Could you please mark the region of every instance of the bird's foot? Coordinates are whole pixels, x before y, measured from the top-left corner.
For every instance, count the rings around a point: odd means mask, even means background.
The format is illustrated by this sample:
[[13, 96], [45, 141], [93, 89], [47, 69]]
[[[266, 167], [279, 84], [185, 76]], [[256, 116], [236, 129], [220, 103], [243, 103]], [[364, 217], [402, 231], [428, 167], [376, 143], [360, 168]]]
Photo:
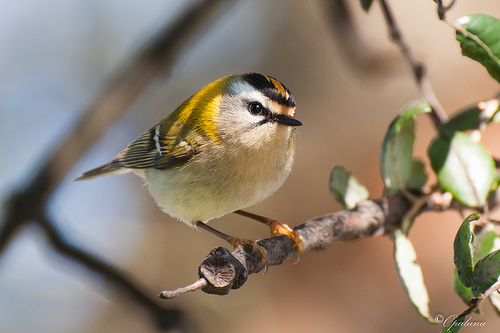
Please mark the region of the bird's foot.
[[253, 250], [253, 252], [257, 251], [261, 257], [261, 261], [263, 262], [265, 266], [264, 273], [266, 273], [269, 265], [267, 259], [267, 252], [264, 247], [258, 244], [256, 240], [242, 239], [234, 237], [231, 237], [229, 241], [228, 242], [235, 248], [239, 246], [240, 245], [247, 245], [252, 246]]
[[299, 259], [296, 261], [300, 260], [303, 248], [303, 241], [302, 237], [295, 232], [291, 227], [286, 224], [283, 224], [275, 220], [271, 220], [268, 222], [271, 232], [271, 236], [274, 237], [278, 235], [282, 235], [286, 236], [290, 238], [294, 241], [295, 245], [294, 245], [297, 255], [298, 253]]

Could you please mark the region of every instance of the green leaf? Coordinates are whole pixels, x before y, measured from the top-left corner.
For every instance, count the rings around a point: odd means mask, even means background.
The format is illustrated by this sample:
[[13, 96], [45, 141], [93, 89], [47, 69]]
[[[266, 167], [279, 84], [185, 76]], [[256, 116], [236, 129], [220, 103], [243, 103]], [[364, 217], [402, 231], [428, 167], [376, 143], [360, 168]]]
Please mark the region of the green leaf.
[[484, 293], [492, 286], [497, 283], [500, 273], [500, 250], [496, 250], [477, 262], [475, 266], [472, 274], [471, 283], [472, 284], [471, 288], [473, 293], [476, 297], [480, 294]]
[[451, 116], [449, 120], [439, 128], [440, 132], [445, 134], [450, 137], [454, 134], [454, 132], [460, 131], [464, 132], [470, 130], [479, 129], [482, 122], [486, 124], [493, 122], [500, 122], [500, 112], [498, 112], [498, 100], [493, 99], [491, 100], [479, 102], [483, 105], [481, 109], [478, 107], [479, 103], [475, 105], [459, 111]]
[[454, 290], [458, 296], [462, 299], [464, 303], [468, 305], [469, 301], [474, 298], [474, 296], [471, 290], [471, 288], [465, 287], [461, 281], [460, 280], [458, 276], [457, 270], [455, 270], [453, 276], [453, 286]]
[[406, 182], [406, 186], [407, 188], [418, 189], [424, 186], [427, 180], [427, 176], [425, 172], [425, 165], [422, 161], [418, 159], [414, 159], [413, 161], [412, 170], [409, 178]]
[[332, 171], [330, 177], [330, 189], [337, 201], [341, 204], [344, 209], [352, 209], [361, 201], [368, 199], [369, 193], [365, 186], [364, 186], [350, 173], [342, 167], [336, 166]]
[[434, 321], [430, 314], [428, 305], [429, 301], [428, 294], [423, 279], [422, 271], [420, 266], [416, 260], [416, 254], [411, 242], [401, 230], [397, 229], [394, 233], [394, 254], [397, 271], [404, 290], [411, 303], [415, 309], [423, 318], [432, 323], [435, 322]]
[[479, 62], [486, 68], [491, 77], [500, 82], [500, 20], [492, 16], [479, 13], [461, 17], [457, 19], [456, 33], [456, 37], [460, 44], [463, 55]]
[[471, 288], [471, 280], [473, 269], [473, 250], [474, 234], [473, 234], [470, 222], [480, 218], [479, 214], [473, 213], [466, 218], [461, 225], [454, 239], [454, 261], [460, 282], [466, 287]]
[[470, 137], [462, 132], [455, 132], [451, 138], [444, 135], [439, 136], [432, 144], [428, 153], [433, 170], [436, 172], [439, 184], [444, 189], [452, 193], [455, 199], [470, 207], [482, 207], [485, 203], [490, 190], [494, 184], [496, 172], [494, 160], [486, 151], [482, 144], [472, 141]]
[[414, 128], [415, 124], [414, 117], [418, 114], [424, 112], [430, 112], [431, 108], [425, 101], [419, 100], [407, 103], [403, 106], [398, 115], [391, 124], [385, 138], [381, 155], [381, 171], [385, 186], [387, 195], [391, 195], [402, 189], [411, 188], [419, 188], [425, 184], [426, 178], [423, 165], [420, 161], [413, 159]]
[[[499, 243], [500, 239], [495, 231], [489, 231], [485, 232], [478, 237], [476, 237], [476, 241], [474, 255], [474, 263], [476, 264], [479, 260], [483, 258], [487, 255], [495, 250], [499, 249]], [[497, 244], [494, 243], [497, 242]]]
[[444, 329], [440, 332], [443, 333], [455, 333], [459, 331], [463, 326], [466, 316], [462, 315], [461, 315], [449, 323], [445, 325]]
[[363, 9], [364, 9], [367, 13], [370, 8], [373, 2], [373, 0], [361, 0], [361, 5]]
[[467, 110], [458, 113], [452, 116], [448, 122], [444, 124], [439, 128], [440, 132], [444, 133], [451, 137], [455, 132], [460, 131], [464, 132], [465, 131], [476, 129], [479, 127], [481, 110], [476, 107], [474, 107]]
[[[483, 232], [478, 235], [475, 235], [474, 240], [474, 245], [470, 247], [474, 249], [473, 264], [477, 263], [481, 259], [493, 251], [498, 249], [500, 246], [500, 239], [495, 231], [490, 230], [490, 231]], [[463, 300], [465, 304], [468, 304], [471, 299], [475, 298], [472, 292], [471, 288], [465, 287], [460, 280], [458, 276], [457, 270], [454, 271], [453, 278], [453, 286], [455, 291], [458, 295]], [[462, 231], [462, 236], [467, 236], [467, 228], [464, 227], [465, 231]], [[490, 296], [495, 298], [495, 292]], [[497, 302], [500, 306], [500, 297]], [[464, 253], [468, 254], [466, 248]], [[478, 312], [480, 311], [478, 308]]]

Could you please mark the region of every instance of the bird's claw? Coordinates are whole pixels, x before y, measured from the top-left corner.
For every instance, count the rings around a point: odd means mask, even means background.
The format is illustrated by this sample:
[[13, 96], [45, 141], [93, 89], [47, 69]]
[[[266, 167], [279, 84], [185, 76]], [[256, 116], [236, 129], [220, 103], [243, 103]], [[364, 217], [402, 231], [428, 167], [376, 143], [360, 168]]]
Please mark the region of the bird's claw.
[[267, 272], [269, 264], [268, 265], [267, 256], [267, 252], [264, 247], [258, 244], [256, 240], [241, 239], [234, 237], [232, 237], [229, 242], [234, 248], [238, 247], [240, 245], [247, 245], [252, 246], [253, 250], [252, 254], [256, 251], [258, 252], [265, 267], [264, 270], [264, 274]]
[[271, 231], [271, 236], [274, 237], [278, 235], [278, 234], [287, 236], [293, 240], [295, 244], [294, 246], [297, 253], [299, 257], [297, 261], [299, 261], [303, 250], [303, 241], [302, 236], [298, 235], [291, 227], [286, 224], [283, 224], [273, 219], [269, 224]]

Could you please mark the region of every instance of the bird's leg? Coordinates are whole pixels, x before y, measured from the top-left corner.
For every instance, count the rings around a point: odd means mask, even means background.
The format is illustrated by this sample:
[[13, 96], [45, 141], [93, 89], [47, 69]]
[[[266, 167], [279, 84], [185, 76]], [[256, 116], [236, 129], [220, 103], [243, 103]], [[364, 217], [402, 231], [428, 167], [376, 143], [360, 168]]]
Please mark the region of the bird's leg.
[[262, 216], [245, 211], [241, 210], [238, 210], [233, 213], [238, 214], [268, 225], [270, 228], [272, 238], [279, 234], [287, 236], [293, 240], [295, 244], [296, 251], [299, 257], [302, 252], [302, 238], [291, 228], [287, 224], [283, 224], [275, 220]]
[[196, 226], [211, 233], [216, 236], [226, 241], [235, 248], [240, 245], [248, 245], [252, 246], [254, 251], [256, 251], [260, 254], [261, 258], [265, 265], [265, 271], [267, 271], [268, 264], [267, 259], [267, 252], [262, 246], [258, 245], [256, 240], [246, 240], [230, 236], [215, 229], [200, 221], [196, 222]]

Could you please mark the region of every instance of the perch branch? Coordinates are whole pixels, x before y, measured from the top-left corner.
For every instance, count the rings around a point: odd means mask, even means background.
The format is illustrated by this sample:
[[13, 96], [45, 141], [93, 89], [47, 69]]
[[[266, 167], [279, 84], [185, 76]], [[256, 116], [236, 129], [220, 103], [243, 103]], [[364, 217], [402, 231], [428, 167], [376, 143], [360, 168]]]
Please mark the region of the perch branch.
[[[302, 253], [326, 250], [334, 240], [351, 241], [367, 236], [376, 236], [389, 233], [394, 229], [411, 206], [405, 196], [399, 194], [388, 198], [368, 200], [361, 202], [352, 210], [345, 210], [312, 219], [294, 228], [295, 232], [302, 238]], [[208, 293], [223, 295], [228, 293], [232, 289], [236, 289], [242, 286], [250, 274], [262, 271], [266, 266], [262, 261], [258, 252], [248, 245], [240, 245], [231, 252], [221, 247], [212, 250], [200, 266], [199, 273], [201, 280], [196, 281], [196, 287]], [[260, 240], [256, 242], [267, 251], [267, 262], [269, 266], [280, 265], [289, 258], [296, 255], [295, 243], [291, 238], [284, 236], [279, 236]], [[176, 297], [194, 289], [189, 286], [171, 291], [164, 291], [158, 296], [165, 299]]]
[[[415, 203], [411, 201], [402, 193], [398, 193], [390, 197], [361, 201], [353, 210], [345, 210], [312, 219], [294, 228], [294, 231], [303, 239], [303, 249], [302, 253], [323, 251], [329, 248], [333, 241], [352, 241], [364, 237], [372, 237], [390, 234], [396, 229], [401, 227], [406, 215], [410, 212], [415, 216], [427, 211], [441, 211], [459, 208], [457, 202], [449, 199], [448, 193], [435, 192], [431, 195], [422, 195], [418, 198], [427, 198], [427, 204], [423, 205], [419, 202], [419, 214], [413, 212]], [[159, 297], [163, 299], [171, 299], [192, 291], [200, 289], [205, 292], [211, 294], [225, 295], [232, 289], [238, 289], [244, 284], [250, 274], [261, 272], [266, 267], [257, 251], [252, 246], [240, 245], [231, 252], [221, 247], [213, 249], [206, 257], [199, 267], [199, 280], [189, 286], [176, 289], [171, 291], [167, 290], [160, 293]], [[297, 255], [294, 241], [284, 235], [257, 241], [257, 244], [266, 249], [268, 265], [273, 266], [282, 264], [289, 258]], [[499, 206], [500, 202], [500, 190], [497, 189], [490, 197], [491, 207]]]

